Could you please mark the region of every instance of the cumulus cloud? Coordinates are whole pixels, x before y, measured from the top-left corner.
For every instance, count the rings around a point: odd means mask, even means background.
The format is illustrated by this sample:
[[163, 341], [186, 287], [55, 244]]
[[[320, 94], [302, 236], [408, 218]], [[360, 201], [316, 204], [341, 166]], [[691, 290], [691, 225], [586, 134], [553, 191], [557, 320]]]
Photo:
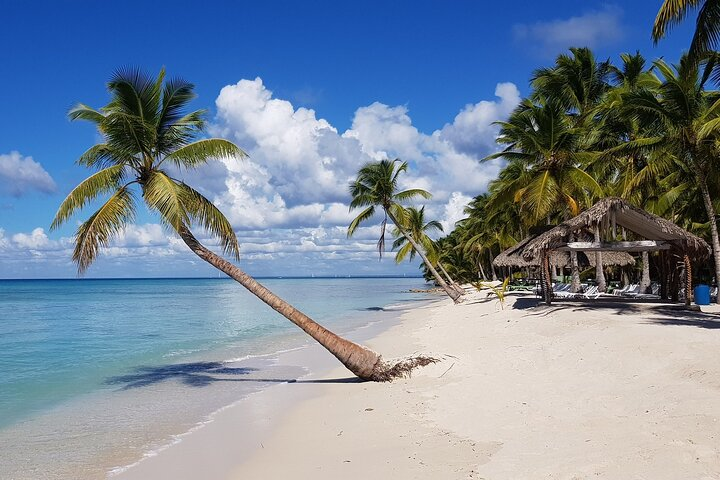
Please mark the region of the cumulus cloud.
[[12, 240], [18, 247], [30, 249], [36, 249], [48, 246], [50, 241], [43, 228], [36, 228], [28, 234], [24, 233], [19, 233], [12, 236]]
[[497, 128], [491, 124], [499, 120], [504, 120], [520, 102], [521, 98], [518, 88], [512, 83], [499, 83], [495, 90], [495, 95], [500, 101], [481, 101], [475, 104], [469, 104], [457, 115], [451, 124], [446, 124], [440, 132], [440, 136], [451, 144], [458, 152], [477, 156], [496, 149]]
[[34, 161], [32, 157], [23, 157], [18, 151], [14, 151], [8, 154], [0, 154], [0, 195], [9, 195], [17, 197], [29, 192], [35, 190], [45, 193], [53, 193], [56, 189], [56, 185], [52, 178], [43, 168], [40, 163]]
[[467, 217], [463, 210], [472, 199], [472, 197], [466, 196], [459, 192], [453, 192], [448, 202], [444, 207], [444, 212], [442, 224], [445, 232], [449, 233], [451, 231], [455, 228], [455, 223], [460, 220]]
[[570, 47], [586, 47], [595, 48], [617, 42], [623, 38], [624, 32], [621, 20], [623, 12], [620, 7], [609, 5], [600, 10], [590, 11], [582, 15], [573, 17], [529, 24], [518, 24], [513, 27], [513, 34], [517, 42], [541, 55], [555, 55]]
[[306, 228], [346, 226], [353, 216], [348, 211], [348, 185], [362, 165], [371, 160], [398, 157], [412, 164], [410, 170], [404, 177], [402, 187], [424, 188], [434, 194], [434, 211], [442, 213], [453, 192], [459, 192], [467, 197], [481, 193], [498, 172], [499, 162], [482, 164], [477, 161], [497, 148], [494, 141], [498, 129], [491, 123], [505, 118], [521, 99], [517, 87], [510, 83], [500, 83], [495, 90], [496, 100], [486, 100], [466, 106], [453, 121], [430, 133], [421, 132], [413, 124], [407, 106], [390, 106], [378, 102], [356, 109], [350, 129], [341, 132], [311, 109], [293, 106], [288, 100], [275, 98], [259, 77], [223, 87], [216, 101], [218, 114], [210, 133], [231, 139], [247, 151], [249, 160], [224, 160], [221, 168], [213, 166], [209, 175], [198, 175], [191, 179], [209, 194], [238, 230]]

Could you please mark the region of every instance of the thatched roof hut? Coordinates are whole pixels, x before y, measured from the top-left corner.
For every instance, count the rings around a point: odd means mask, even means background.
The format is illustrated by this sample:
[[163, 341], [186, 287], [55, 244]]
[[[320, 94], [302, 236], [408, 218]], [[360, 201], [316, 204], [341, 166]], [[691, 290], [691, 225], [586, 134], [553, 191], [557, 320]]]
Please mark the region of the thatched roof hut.
[[[528, 267], [540, 265], [540, 257], [526, 259], [522, 254], [524, 247], [530, 242], [534, 240], [537, 236], [529, 236], [517, 244], [509, 248], [502, 252], [494, 259], [493, 264], [497, 267]], [[635, 264], [635, 260], [632, 255], [625, 252], [605, 252], [602, 256], [602, 264], [605, 266], [626, 266]], [[558, 252], [551, 252], [549, 262], [551, 266], [562, 267], [570, 267], [570, 256], [568, 252]], [[580, 266], [595, 266], [596, 259], [596, 255], [586, 255], [580, 251], [578, 258]]]
[[[543, 251], [566, 251], [571, 250], [586, 251], [598, 251], [607, 252], [616, 251], [635, 252], [659, 250], [671, 250], [695, 260], [703, 259], [709, 255], [710, 247], [704, 240], [688, 232], [669, 221], [634, 206], [619, 198], [610, 197], [601, 200], [588, 210], [534, 238], [523, 246], [521, 254], [524, 259], [532, 260], [540, 256]], [[605, 242], [576, 242], [573, 237], [584, 238], [598, 231], [606, 232], [611, 229], [615, 231], [617, 225], [645, 240], [619, 242], [615, 241]]]

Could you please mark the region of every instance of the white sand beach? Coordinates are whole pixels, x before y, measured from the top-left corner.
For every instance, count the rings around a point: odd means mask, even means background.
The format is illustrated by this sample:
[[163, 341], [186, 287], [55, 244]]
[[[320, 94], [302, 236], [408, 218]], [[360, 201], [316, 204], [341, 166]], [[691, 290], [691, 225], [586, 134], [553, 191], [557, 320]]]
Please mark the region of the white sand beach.
[[[340, 367], [313, 382], [279, 385], [221, 412], [211, 424], [185, 437], [183, 441], [113, 478], [302, 479], [371, 478], [418, 479], [720, 479], [720, 314], [686, 312], [678, 306], [607, 301], [559, 302], [550, 307], [538, 306], [532, 296], [509, 296], [503, 310], [497, 300], [474, 292], [459, 306], [445, 300], [404, 313], [401, 323], [365, 343], [389, 357], [421, 352], [442, 357], [442, 362], [417, 371], [412, 377], [387, 384], [348, 382], [349, 374]], [[318, 350], [315, 358], [321, 363], [332, 361]]]

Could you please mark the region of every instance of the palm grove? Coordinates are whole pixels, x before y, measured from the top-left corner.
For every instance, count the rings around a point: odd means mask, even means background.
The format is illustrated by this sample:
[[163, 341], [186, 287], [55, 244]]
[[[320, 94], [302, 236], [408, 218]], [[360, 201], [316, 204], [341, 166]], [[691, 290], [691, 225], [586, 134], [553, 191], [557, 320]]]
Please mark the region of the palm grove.
[[[556, 224], [576, 215], [604, 196], [618, 196], [648, 211], [664, 217], [710, 241], [713, 248], [715, 268], [707, 274], [720, 278], [720, 244], [716, 222], [720, 145], [720, 92], [710, 87], [719, 78], [718, 53], [702, 52], [696, 62], [684, 54], [675, 65], [661, 59], [650, 63], [639, 53], [621, 55], [619, 64], [598, 60], [588, 48], [571, 48], [568, 54], [560, 54], [551, 67], [535, 70], [531, 80], [532, 93], [519, 104], [506, 121], [498, 122], [501, 151], [486, 157], [484, 161], [501, 158], [506, 162], [497, 179], [491, 182], [486, 193], [473, 199], [464, 212], [469, 215], [446, 237], [439, 240], [438, 244], [451, 274], [463, 280], [494, 276], [493, 256], [543, 225]], [[603, 285], [604, 279], [600, 270], [597, 283]]]

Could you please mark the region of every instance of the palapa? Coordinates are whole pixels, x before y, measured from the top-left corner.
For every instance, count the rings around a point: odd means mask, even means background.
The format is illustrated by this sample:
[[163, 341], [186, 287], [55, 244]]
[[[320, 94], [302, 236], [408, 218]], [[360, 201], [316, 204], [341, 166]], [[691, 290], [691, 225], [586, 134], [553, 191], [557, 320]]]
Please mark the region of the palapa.
[[[705, 241], [667, 220], [636, 207], [619, 198], [609, 197], [599, 201], [592, 207], [573, 218], [555, 227], [525, 243], [518, 253], [526, 260], [540, 259], [542, 251], [553, 251], [566, 245], [570, 240], [571, 236], [586, 236], [597, 228], [604, 231], [611, 227], [618, 226], [643, 238], [668, 244], [670, 249], [695, 260], [706, 258], [710, 253], [710, 247]], [[611, 252], [603, 252], [604, 257]]]

